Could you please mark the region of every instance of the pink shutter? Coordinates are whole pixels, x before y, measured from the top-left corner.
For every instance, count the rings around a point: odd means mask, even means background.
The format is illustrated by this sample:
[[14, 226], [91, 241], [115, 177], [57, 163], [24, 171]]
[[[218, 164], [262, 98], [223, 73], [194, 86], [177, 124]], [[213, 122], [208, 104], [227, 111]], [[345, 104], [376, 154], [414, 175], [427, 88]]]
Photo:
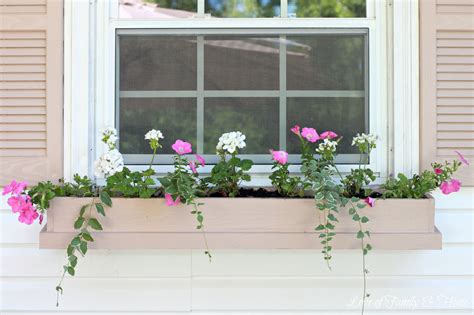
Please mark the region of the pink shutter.
[[456, 157], [455, 150], [462, 152], [472, 162], [470, 167], [464, 167], [459, 176], [465, 185], [474, 185], [474, 36], [474, 0], [420, 0], [420, 57], [421, 133], [421, 164], [424, 169], [429, 168], [432, 161], [442, 161]]
[[62, 176], [62, 85], [63, 17], [62, 0], [0, 0], [0, 186], [13, 179], [27, 180], [31, 182], [48, 179], [55, 180]]

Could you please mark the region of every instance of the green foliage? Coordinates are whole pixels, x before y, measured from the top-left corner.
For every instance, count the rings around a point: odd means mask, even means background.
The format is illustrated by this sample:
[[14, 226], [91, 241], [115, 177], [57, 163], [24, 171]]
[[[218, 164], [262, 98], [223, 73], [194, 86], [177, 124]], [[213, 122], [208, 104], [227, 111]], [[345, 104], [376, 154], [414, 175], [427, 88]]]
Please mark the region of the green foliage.
[[373, 182], [376, 178], [375, 173], [370, 169], [363, 168], [365, 169], [358, 168], [360, 169], [352, 169], [350, 174], [346, 175], [343, 179], [342, 182], [345, 188], [345, 193], [344, 191], [345, 196], [350, 197], [356, 196], [354, 197], [364, 198], [370, 196], [371, 190], [365, 187]]
[[156, 183], [150, 176], [154, 174], [154, 170], [150, 169], [142, 172], [138, 171], [133, 172], [125, 166], [122, 171], [108, 177], [104, 191], [113, 196], [121, 196], [129, 198], [135, 197], [144, 198], [150, 198], [157, 193], [158, 189], [153, 187]]
[[253, 161], [246, 159], [240, 160], [234, 152], [227, 161], [226, 157], [222, 153], [221, 159], [212, 169], [210, 177], [203, 179], [203, 183], [213, 185], [211, 188], [211, 192], [217, 192], [222, 194], [223, 196], [234, 197], [238, 196], [239, 192], [239, 186], [242, 181], [251, 181], [251, 176], [246, 172], [250, 170], [253, 165]]
[[297, 17], [338, 17], [342, 18], [361, 17], [366, 17], [366, 0], [294, 0], [289, 4], [295, 6], [295, 12]]
[[277, 189], [278, 193], [284, 197], [303, 197], [304, 191], [303, 183], [300, 177], [294, 176], [290, 176], [290, 173], [288, 169], [289, 165], [288, 164], [282, 165], [276, 162], [273, 165], [272, 170], [274, 170], [269, 177], [273, 186]]
[[[76, 274], [76, 268], [78, 260], [78, 254], [84, 257], [88, 250], [88, 244], [95, 241], [90, 233], [89, 228], [96, 230], [101, 230], [103, 229], [98, 219], [92, 216], [92, 211], [95, 205], [96, 209], [100, 214], [105, 216], [104, 208], [112, 206], [112, 201], [106, 192], [103, 191], [98, 193], [101, 201], [96, 202], [96, 197], [93, 198], [90, 204], [87, 204], [81, 207], [79, 214], [74, 223], [74, 228], [80, 232], [71, 240], [66, 250], [67, 255], [67, 259], [66, 263], [63, 267], [63, 273], [60, 282], [56, 287], [57, 295], [57, 306], [59, 306], [59, 297], [64, 291], [62, 287], [62, 284], [66, 274], [73, 276]], [[88, 213], [85, 217], [85, 213], [88, 208]]]

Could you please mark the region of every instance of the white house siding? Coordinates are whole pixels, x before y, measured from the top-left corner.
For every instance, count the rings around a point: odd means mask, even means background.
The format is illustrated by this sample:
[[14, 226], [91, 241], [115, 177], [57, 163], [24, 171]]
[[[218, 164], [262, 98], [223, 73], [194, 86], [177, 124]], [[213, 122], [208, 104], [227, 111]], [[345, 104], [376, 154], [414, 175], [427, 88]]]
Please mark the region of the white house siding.
[[[17, 223], [16, 215], [11, 213], [3, 198], [0, 213], [0, 285], [0, 314], [5, 315], [61, 313], [59, 314], [187, 314], [280, 314], [339, 314], [358, 314], [360, 309], [351, 302], [361, 296], [362, 282], [360, 275], [361, 257], [359, 251], [334, 251], [333, 271], [328, 271], [319, 252], [308, 250], [244, 250], [214, 251], [212, 264], [201, 251], [155, 251], [147, 250], [113, 251], [101, 250], [91, 251], [79, 263], [76, 277], [66, 279], [60, 308], [55, 307], [55, 289], [65, 257], [65, 250], [38, 250], [39, 225], [28, 226]], [[443, 250], [411, 251], [373, 251], [368, 257], [370, 276], [368, 283], [371, 298], [367, 314], [457, 314], [473, 314], [474, 188], [466, 188], [457, 194], [446, 197], [437, 194], [436, 224], [443, 234]]]

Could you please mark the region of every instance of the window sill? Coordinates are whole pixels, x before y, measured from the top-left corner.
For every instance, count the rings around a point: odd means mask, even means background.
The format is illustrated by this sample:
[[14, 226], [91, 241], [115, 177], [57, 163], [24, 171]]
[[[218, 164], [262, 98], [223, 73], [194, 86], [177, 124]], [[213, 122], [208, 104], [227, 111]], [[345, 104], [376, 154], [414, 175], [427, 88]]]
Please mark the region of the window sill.
[[[322, 247], [315, 228], [319, 223], [313, 199], [249, 198], [203, 198], [205, 205], [201, 206], [204, 216], [205, 233], [211, 249], [318, 249]], [[112, 208], [107, 211], [107, 216], [101, 220], [104, 230], [92, 233], [96, 241], [90, 244], [91, 248], [102, 249], [198, 249], [203, 248], [202, 232], [195, 229], [196, 224], [194, 216], [189, 214], [189, 209], [183, 205], [172, 207], [166, 206], [163, 199], [114, 198]], [[434, 225], [435, 202], [433, 198], [416, 200], [408, 199], [378, 199], [374, 207], [359, 210], [361, 215], [366, 215], [370, 220], [366, 225], [371, 234], [370, 242], [374, 249], [401, 250], [428, 249], [441, 249], [442, 235]], [[90, 198], [64, 198], [54, 199], [48, 212], [48, 222], [40, 234], [40, 248], [65, 248], [77, 232], [73, 229], [73, 223], [82, 205], [92, 202]], [[332, 246], [336, 249], [360, 249], [360, 241], [355, 237], [359, 227], [343, 209], [339, 215]]]

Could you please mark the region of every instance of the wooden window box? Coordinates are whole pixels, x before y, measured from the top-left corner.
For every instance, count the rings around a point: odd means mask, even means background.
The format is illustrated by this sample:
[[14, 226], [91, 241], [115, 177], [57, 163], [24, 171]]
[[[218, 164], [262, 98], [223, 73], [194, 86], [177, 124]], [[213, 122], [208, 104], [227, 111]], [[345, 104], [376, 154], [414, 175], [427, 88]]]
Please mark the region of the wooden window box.
[[[248, 198], [202, 198], [204, 205], [199, 208], [203, 211], [205, 232], [211, 249], [316, 249], [321, 248], [320, 240], [314, 228], [318, 225], [318, 212], [315, 207], [313, 199]], [[104, 231], [92, 231], [96, 242], [91, 243], [91, 248], [104, 249], [200, 249], [204, 247], [201, 231], [196, 229], [195, 217], [189, 213], [191, 208], [183, 205], [168, 207], [163, 199], [113, 198], [113, 208], [106, 209], [106, 217], [99, 217]], [[370, 242], [375, 249], [441, 249], [442, 236], [434, 225], [435, 203], [433, 197], [423, 199], [377, 199], [373, 208], [367, 207], [359, 211], [361, 215], [366, 215], [370, 219], [365, 228], [371, 232]], [[65, 248], [77, 232], [72, 226], [82, 206], [91, 202], [91, 198], [60, 197], [54, 199], [48, 212], [47, 224], [40, 233], [40, 248]], [[338, 216], [339, 222], [336, 227], [336, 234], [332, 246], [336, 249], [360, 249], [360, 242], [355, 235], [359, 227], [348, 214], [347, 209], [341, 209]], [[94, 210], [94, 216], [99, 216]]]

